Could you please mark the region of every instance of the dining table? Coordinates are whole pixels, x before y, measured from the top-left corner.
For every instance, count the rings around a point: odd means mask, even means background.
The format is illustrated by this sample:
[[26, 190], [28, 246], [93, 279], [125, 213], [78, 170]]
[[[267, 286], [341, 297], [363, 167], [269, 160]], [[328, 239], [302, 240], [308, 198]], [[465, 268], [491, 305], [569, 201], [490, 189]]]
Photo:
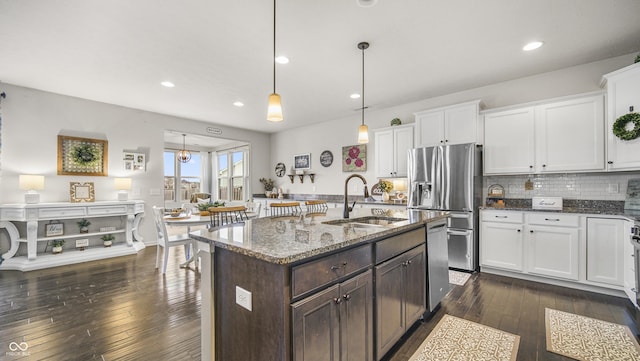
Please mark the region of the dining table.
[[[167, 226], [172, 227], [186, 227], [188, 235], [191, 231], [191, 228], [195, 226], [205, 225], [210, 224], [211, 221], [210, 216], [201, 216], [198, 214], [192, 214], [188, 215], [182, 215], [174, 217], [170, 215], [164, 216], [163, 220]], [[189, 246], [185, 244], [185, 253], [187, 258], [185, 262], [180, 265], [181, 268], [186, 268], [192, 262], [196, 259], [197, 251], [199, 250], [195, 249], [191, 250]], [[196, 248], [197, 246], [197, 242], [194, 242]]]

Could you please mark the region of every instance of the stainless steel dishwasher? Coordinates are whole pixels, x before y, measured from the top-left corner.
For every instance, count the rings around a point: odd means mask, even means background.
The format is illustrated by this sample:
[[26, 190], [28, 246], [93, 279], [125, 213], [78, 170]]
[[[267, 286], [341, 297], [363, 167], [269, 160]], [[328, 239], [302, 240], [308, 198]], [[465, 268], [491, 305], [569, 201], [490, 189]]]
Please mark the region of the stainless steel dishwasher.
[[428, 294], [428, 307], [430, 312], [433, 312], [449, 290], [449, 273], [447, 233], [446, 220], [443, 220], [427, 224], [427, 272]]

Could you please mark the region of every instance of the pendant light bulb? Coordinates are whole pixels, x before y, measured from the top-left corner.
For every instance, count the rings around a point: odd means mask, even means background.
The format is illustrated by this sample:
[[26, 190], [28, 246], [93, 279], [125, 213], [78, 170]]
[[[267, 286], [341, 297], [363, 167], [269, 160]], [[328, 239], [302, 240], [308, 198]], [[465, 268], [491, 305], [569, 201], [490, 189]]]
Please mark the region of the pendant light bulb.
[[177, 159], [182, 163], [186, 163], [190, 161], [192, 157], [191, 152], [186, 149], [186, 144], [185, 140], [186, 134], [182, 134], [183, 138], [183, 148], [179, 151], [177, 155]]
[[283, 121], [283, 115], [282, 110], [281, 99], [280, 95], [276, 91], [276, 0], [274, 0], [273, 3], [273, 92], [269, 95], [268, 102], [268, 109], [267, 120], [273, 122], [279, 122]]
[[268, 103], [268, 111], [267, 120], [273, 122], [279, 122], [283, 121], [281, 101], [280, 95], [276, 93], [269, 94]]
[[360, 42], [357, 46], [362, 52], [362, 90], [361, 95], [362, 105], [361, 110], [362, 118], [362, 122], [358, 130], [358, 144], [366, 144], [369, 142], [368, 127], [365, 123], [364, 114], [365, 107], [365, 103], [364, 80], [365, 76], [364, 65], [365, 65], [364, 60], [364, 50], [369, 47], [369, 43], [365, 42]]

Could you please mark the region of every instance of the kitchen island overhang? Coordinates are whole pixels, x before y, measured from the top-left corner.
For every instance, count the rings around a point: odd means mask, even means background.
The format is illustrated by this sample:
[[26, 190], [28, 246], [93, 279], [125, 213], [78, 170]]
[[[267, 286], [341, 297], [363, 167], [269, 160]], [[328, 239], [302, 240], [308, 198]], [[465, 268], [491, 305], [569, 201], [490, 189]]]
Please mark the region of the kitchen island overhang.
[[[427, 223], [445, 220], [449, 213], [432, 211], [380, 209], [355, 209], [349, 222], [340, 223], [342, 209], [330, 209], [327, 213], [253, 219], [242, 224], [217, 229], [194, 232], [192, 236], [199, 241], [201, 263], [202, 321], [202, 360], [293, 360], [292, 331], [292, 306], [305, 300], [326, 289], [336, 287], [353, 276], [373, 270], [375, 249], [374, 244], [378, 241], [424, 227]], [[364, 225], [357, 220], [369, 218], [404, 219], [383, 226], [375, 224]]]

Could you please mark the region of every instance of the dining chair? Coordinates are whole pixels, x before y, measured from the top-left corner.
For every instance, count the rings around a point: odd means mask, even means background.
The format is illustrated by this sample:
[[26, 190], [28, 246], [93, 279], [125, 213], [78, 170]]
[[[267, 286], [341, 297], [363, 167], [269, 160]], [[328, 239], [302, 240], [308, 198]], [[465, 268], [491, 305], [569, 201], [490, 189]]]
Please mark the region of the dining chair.
[[256, 202], [247, 202], [246, 205], [247, 208], [246, 212], [249, 219], [258, 218], [260, 217], [260, 214], [262, 203]]
[[202, 193], [194, 193], [191, 195], [190, 202], [193, 203], [198, 203], [198, 200], [207, 200], [209, 203], [211, 200], [211, 195], [210, 193], [206, 193], [200, 192]]
[[161, 248], [163, 253], [161, 270], [164, 275], [167, 267], [169, 248], [177, 246], [188, 246], [191, 248], [191, 252], [195, 252], [196, 242], [194, 239], [190, 238], [188, 234], [182, 234], [170, 235], [168, 234], [166, 225], [163, 219], [163, 208], [161, 207], [153, 206], [154, 222], [156, 227], [157, 239], [156, 269], [159, 268], [160, 262], [160, 256]]
[[285, 202], [281, 203], [272, 203], [269, 205], [270, 211], [270, 216], [275, 216], [294, 215], [302, 213], [302, 210], [299, 202]]
[[211, 222], [210, 223], [209, 228], [218, 227], [228, 224], [234, 223], [238, 223], [243, 222], [248, 219], [247, 210], [246, 206], [230, 206], [226, 207], [213, 207], [209, 208]]

